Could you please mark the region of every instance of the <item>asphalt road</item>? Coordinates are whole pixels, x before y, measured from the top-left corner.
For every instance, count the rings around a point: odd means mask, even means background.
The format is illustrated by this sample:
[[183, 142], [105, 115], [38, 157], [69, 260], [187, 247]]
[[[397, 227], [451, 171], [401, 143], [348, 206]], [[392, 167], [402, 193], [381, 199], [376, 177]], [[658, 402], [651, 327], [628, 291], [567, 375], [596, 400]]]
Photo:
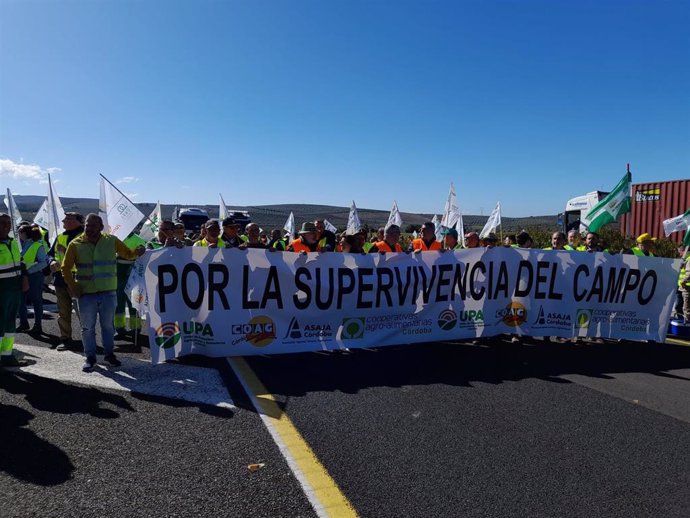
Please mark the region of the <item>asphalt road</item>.
[[[356, 351], [247, 358], [248, 365], [270, 392], [361, 517], [492, 516], [640, 516], [690, 517], [690, 346], [666, 344], [550, 344], [537, 341], [514, 345], [497, 339], [484, 346], [444, 343]], [[194, 366], [218, 374], [234, 405], [228, 408], [129, 391], [89, 386], [89, 377], [75, 368], [74, 379], [53, 379], [19, 370], [0, 374], [0, 516], [316, 516], [299, 483], [226, 361], [191, 357], [178, 363], [179, 368]], [[43, 346], [47, 353], [26, 357], [37, 366], [49, 359], [48, 343], [20, 334], [18, 343]], [[127, 359], [147, 359], [149, 349], [120, 343], [119, 355]], [[56, 332], [55, 320], [44, 323], [47, 332]], [[247, 467], [256, 462], [264, 465], [253, 472]]]

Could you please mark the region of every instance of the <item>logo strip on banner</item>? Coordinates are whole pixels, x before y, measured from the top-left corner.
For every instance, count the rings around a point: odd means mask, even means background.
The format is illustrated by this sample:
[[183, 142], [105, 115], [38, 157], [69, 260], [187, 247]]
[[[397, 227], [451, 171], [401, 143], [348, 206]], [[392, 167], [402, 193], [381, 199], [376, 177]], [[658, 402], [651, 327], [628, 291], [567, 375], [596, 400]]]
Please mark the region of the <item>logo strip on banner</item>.
[[286, 414], [280, 409], [273, 396], [267, 390], [243, 358], [228, 358], [227, 362], [235, 373], [258, 413], [302, 487], [312, 506], [320, 518], [357, 518], [357, 514], [352, 505], [322, 464]]

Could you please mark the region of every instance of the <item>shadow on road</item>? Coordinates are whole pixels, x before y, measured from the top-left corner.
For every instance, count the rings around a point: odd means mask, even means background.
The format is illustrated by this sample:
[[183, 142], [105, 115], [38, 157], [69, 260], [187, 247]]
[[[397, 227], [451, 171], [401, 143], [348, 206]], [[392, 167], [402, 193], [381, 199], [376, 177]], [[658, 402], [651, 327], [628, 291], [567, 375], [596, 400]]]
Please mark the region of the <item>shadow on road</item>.
[[75, 468], [67, 456], [61, 449], [39, 437], [26, 426], [34, 416], [30, 412], [15, 406], [0, 404], [0, 434], [3, 438], [0, 444], [0, 470], [17, 479], [39, 485], [46, 486], [61, 484], [70, 478]]
[[615, 373], [636, 372], [685, 379], [665, 371], [690, 367], [690, 347], [669, 344], [653, 344], [629, 342], [596, 344], [565, 344], [534, 341], [513, 344], [500, 339], [494, 339], [486, 345], [480, 346], [463, 343], [432, 343], [370, 350], [354, 349], [348, 353], [338, 352], [251, 357], [245, 358], [271, 394], [286, 396], [300, 396], [310, 392], [335, 391], [354, 393], [369, 387], [387, 386], [392, 387], [438, 384], [470, 387], [475, 383], [496, 384], [528, 378], [536, 378], [558, 383], [571, 383], [559, 376], [571, 374], [579, 374], [592, 377], [609, 378]]
[[34, 408], [38, 410], [61, 414], [87, 414], [98, 418], [109, 419], [118, 418], [120, 414], [111, 408], [104, 408], [103, 403], [119, 409], [130, 411], [135, 411], [124, 397], [106, 392], [97, 389], [64, 383], [60, 381], [44, 378], [21, 372], [0, 376], [0, 389], [16, 395], [23, 395], [28, 403]]

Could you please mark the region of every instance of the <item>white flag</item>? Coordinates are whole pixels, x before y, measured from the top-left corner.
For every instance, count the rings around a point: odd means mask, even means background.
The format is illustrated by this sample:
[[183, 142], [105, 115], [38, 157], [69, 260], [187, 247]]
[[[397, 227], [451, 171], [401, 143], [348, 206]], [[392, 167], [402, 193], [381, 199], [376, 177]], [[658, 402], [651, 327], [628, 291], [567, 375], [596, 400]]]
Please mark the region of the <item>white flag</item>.
[[456, 223], [459, 216], [459, 208], [457, 204], [456, 194], [455, 192], [453, 183], [451, 181], [449, 193], [446, 201], [443, 214], [441, 220], [441, 226], [448, 228], [452, 228]]
[[685, 213], [675, 217], [663, 221], [664, 232], [666, 237], [673, 233], [678, 231], [682, 231], [686, 230], [690, 228], [690, 208]]
[[104, 224], [104, 232], [108, 233], [124, 240], [144, 217], [144, 214], [120, 191], [101, 174], [99, 208], [99, 212]]
[[228, 217], [228, 210], [226, 205], [222, 196], [223, 195], [219, 193], [219, 219], [221, 223], [224, 219]]
[[46, 210], [47, 210], [47, 224], [45, 227], [48, 231], [49, 241], [51, 245], [53, 244], [63, 229], [62, 222], [65, 217], [65, 213], [62, 206], [60, 199], [54, 188], [50, 174], [48, 174], [48, 194]]
[[494, 232], [501, 224], [501, 220], [500, 201], [499, 201], [489, 217], [487, 222], [479, 235], [480, 239], [486, 238], [489, 234]]
[[179, 209], [178, 206], [175, 206], [172, 212], [171, 216], [171, 220], [177, 222], [179, 213]]
[[337, 233], [337, 228], [331, 223], [326, 219], [323, 220], [325, 229], [333, 233]]
[[6, 195], [4, 199], [4, 202], [9, 211], [12, 222], [12, 231], [14, 236], [16, 237], [16, 230], [22, 220], [22, 217], [19, 211], [15, 201], [9, 188], [7, 188]]
[[49, 216], [48, 205], [48, 199], [46, 198], [38, 210], [33, 220], [34, 223], [44, 228], [48, 229], [48, 220]]
[[388, 220], [385, 226], [386, 229], [392, 225], [396, 225], [401, 228], [402, 224], [402, 219], [397, 205], [397, 201], [394, 200], [392, 208], [390, 212]]
[[358, 233], [361, 228], [361, 222], [359, 218], [356, 206], [354, 200], [353, 200], [352, 204], [348, 218], [347, 226], [345, 231], [346, 235], [354, 235]]
[[442, 228], [441, 223], [437, 215], [434, 215], [431, 221], [434, 224], [435, 228], [435, 240], [438, 241], [442, 241], [443, 237], [441, 233], [443, 229]]
[[418, 234], [416, 230], [414, 230], [412, 236], [413, 234], [413, 239], [417, 239], [418, 238]]
[[148, 301], [144, 277], [145, 265], [143, 257], [139, 257], [135, 262], [132, 268], [124, 291], [130, 300], [132, 305], [140, 315], [148, 314], [149, 310]]
[[290, 214], [283, 228], [289, 234], [291, 238], [295, 238], [296, 234], [295, 220], [293, 212], [290, 212]]
[[158, 235], [159, 228], [162, 220], [162, 216], [160, 202], [157, 202], [157, 204], [142, 226], [139, 236], [146, 241], [149, 241]]
[[462, 214], [461, 212], [456, 223], [455, 228], [458, 233], [459, 239], [458, 243], [464, 243], [464, 226]]

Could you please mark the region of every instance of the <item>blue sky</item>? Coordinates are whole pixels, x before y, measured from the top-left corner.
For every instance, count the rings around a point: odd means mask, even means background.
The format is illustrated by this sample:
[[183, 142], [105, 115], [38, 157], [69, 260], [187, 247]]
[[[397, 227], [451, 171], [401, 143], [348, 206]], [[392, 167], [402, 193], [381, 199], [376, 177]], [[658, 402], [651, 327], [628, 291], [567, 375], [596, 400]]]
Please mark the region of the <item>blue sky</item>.
[[402, 211], [441, 213], [451, 180], [455, 183], [461, 208], [466, 214], [488, 214], [499, 199], [505, 216], [556, 214], [568, 198], [596, 189], [613, 189], [630, 161], [634, 183], [690, 177], [690, 3], [663, 1], [360, 1], [356, 0], [276, 1], [58, 1], [0, 0], [0, 188], [23, 194], [45, 194], [45, 172], [53, 170], [60, 196], [98, 197], [98, 173], [102, 173], [139, 201], [186, 204], [217, 203], [219, 191], [229, 205], [316, 203], [389, 209], [394, 198]]

